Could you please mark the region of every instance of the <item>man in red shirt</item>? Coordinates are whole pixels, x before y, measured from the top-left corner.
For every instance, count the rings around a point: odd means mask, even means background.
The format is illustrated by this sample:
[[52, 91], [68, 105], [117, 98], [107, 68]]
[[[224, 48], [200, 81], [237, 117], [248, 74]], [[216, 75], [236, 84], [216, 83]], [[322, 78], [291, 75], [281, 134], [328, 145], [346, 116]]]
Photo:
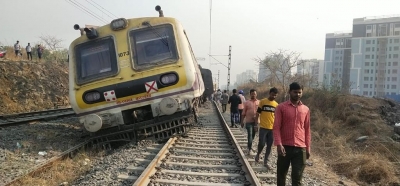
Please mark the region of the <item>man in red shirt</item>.
[[278, 154], [277, 167], [277, 186], [285, 186], [286, 176], [290, 165], [292, 165], [292, 172], [291, 176], [292, 182], [292, 186], [302, 185], [302, 175], [305, 168], [306, 161], [310, 156], [310, 146], [311, 142], [310, 125], [310, 109], [300, 101], [303, 89], [297, 82], [295, 82], [289, 85], [289, 90], [290, 100], [282, 103], [278, 105], [275, 111], [275, 119], [273, 129], [274, 143], [277, 147]]

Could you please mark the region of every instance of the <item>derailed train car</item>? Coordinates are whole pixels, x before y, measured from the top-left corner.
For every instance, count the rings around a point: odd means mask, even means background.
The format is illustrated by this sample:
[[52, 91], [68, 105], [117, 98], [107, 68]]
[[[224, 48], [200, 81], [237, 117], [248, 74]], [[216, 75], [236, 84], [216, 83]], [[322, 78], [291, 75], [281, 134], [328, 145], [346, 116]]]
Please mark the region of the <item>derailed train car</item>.
[[81, 32], [81, 36], [74, 40], [69, 47], [69, 95], [72, 108], [80, 117], [80, 121], [88, 132], [94, 133], [117, 128], [120, 130], [126, 128], [135, 129], [137, 137], [153, 136], [158, 139], [167, 138], [174, 134], [185, 133], [197, 118], [197, 109], [202, 95], [205, 90], [202, 75], [185, 31], [181, 24], [174, 18], [164, 17], [161, 9], [158, 5], [156, 9], [159, 13], [159, 17], [147, 17], [127, 19], [122, 18], [114, 20], [109, 24], [99, 27], [90, 27], [80, 28], [78, 24], [73, 27]]
[[214, 91], [213, 79], [212, 78], [212, 73], [210, 69], [208, 69], [202, 68], [200, 65], [200, 69], [204, 83], [205, 90], [204, 91], [202, 98], [202, 102], [205, 102], [208, 98], [209, 100]]

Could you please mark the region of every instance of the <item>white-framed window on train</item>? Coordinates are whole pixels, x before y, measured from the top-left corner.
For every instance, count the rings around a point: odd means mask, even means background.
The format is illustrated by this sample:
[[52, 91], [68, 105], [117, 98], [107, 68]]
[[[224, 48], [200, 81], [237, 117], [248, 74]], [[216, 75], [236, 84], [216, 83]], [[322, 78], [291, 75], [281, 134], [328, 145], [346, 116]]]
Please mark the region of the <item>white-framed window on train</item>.
[[118, 73], [117, 54], [116, 54], [114, 42], [112, 37], [109, 37], [98, 40], [95, 40], [84, 43], [80, 45], [76, 46], [75, 50], [76, 58], [76, 66], [77, 80], [77, 84], [82, 84], [108, 77], [110, 77]]
[[130, 31], [129, 35], [130, 37], [130, 42], [131, 50], [134, 55], [131, 56], [134, 62], [134, 68], [140, 68], [147, 67], [162, 64], [171, 63], [175, 63], [178, 59], [177, 49], [172, 25], [169, 24], [154, 26], [147, 24], [147, 26], [143, 28]]

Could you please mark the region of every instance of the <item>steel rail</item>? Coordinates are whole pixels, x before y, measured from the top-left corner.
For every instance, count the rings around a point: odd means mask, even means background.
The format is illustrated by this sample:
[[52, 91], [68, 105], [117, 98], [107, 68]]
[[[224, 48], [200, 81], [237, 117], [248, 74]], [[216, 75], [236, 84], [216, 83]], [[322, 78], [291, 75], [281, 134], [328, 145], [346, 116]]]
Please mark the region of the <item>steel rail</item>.
[[[235, 138], [232, 132], [229, 128], [227, 124], [215, 102], [213, 102], [214, 107], [216, 108], [219, 120], [224, 130], [226, 130], [229, 137], [233, 141], [233, 146], [237, 156], [239, 156], [239, 162], [247, 180], [252, 186], [261, 186], [261, 184], [248, 161], [238, 142]], [[157, 171], [157, 167], [162, 163], [169, 152], [169, 148], [177, 141], [176, 137], [168, 139], [168, 141], [158, 153], [155, 157], [142, 173], [139, 177], [133, 184], [133, 186], [141, 186], [148, 185], [151, 181], [153, 176]], [[208, 184], [212, 185], [212, 183], [203, 183]]]
[[0, 119], [4, 119], [11, 118], [17, 116], [34, 116], [39, 114], [39, 115], [43, 113], [54, 112], [71, 111], [72, 111], [72, 108], [62, 108], [60, 109], [53, 109], [38, 111], [31, 112], [19, 113], [10, 114], [0, 115]]
[[33, 167], [34, 168], [29, 169], [27, 174], [22, 175], [5, 184], [5, 186], [8, 186], [18, 182], [19, 181], [20, 181], [27, 176], [31, 176], [34, 175], [47, 167], [51, 165], [55, 162], [59, 160], [67, 157], [71, 154], [76, 152], [77, 151], [82, 147], [83, 147], [89, 143], [91, 141], [86, 141], [84, 142], [79, 144], [56, 156], [51, 158], [48, 160], [40, 164]]
[[[49, 159], [45, 161], [40, 164], [33, 167], [28, 170], [26, 174], [20, 176], [7, 183], [5, 186], [8, 186], [21, 180], [27, 176], [33, 176], [43, 170], [47, 167], [51, 165], [58, 160], [64, 159], [77, 152], [82, 148], [89, 147], [96, 147], [96, 145], [102, 145], [108, 143], [114, 142], [113, 140], [105, 141], [97, 141], [101, 138], [109, 138], [126, 133], [133, 133], [135, 129], [127, 129], [125, 130], [116, 132], [102, 135], [98, 136], [94, 136], [75, 146], [65, 151], [60, 154]], [[98, 142], [94, 145], [93, 142]], [[121, 141], [123, 140], [118, 140]]]
[[236, 151], [239, 155], [239, 161], [240, 161], [242, 165], [242, 169], [245, 171], [247, 180], [251, 183], [252, 186], [261, 186], [261, 184], [258, 178], [252, 168], [249, 162], [247, 161], [246, 156], [242, 150], [240, 146], [238, 141], [235, 138], [226, 121], [221, 112], [216, 104], [216, 102], [212, 102], [214, 103], [214, 105], [218, 111], [217, 113], [220, 120], [223, 124], [223, 126], [225, 129], [229, 134], [229, 139], [230, 137], [232, 141]]
[[162, 160], [163, 160], [168, 152], [169, 148], [174, 144], [177, 139], [176, 137], [172, 137], [174, 138], [170, 138], [160, 151], [159, 151], [155, 157], [143, 172], [137, 180], [133, 185], [134, 186], [144, 186], [149, 184], [151, 180], [150, 181], [150, 176], [154, 174], [156, 171], [156, 166], [160, 165]]
[[20, 113], [4, 115], [0, 116], [0, 127], [9, 126], [28, 122], [33, 121], [44, 120], [52, 118], [64, 117], [68, 116], [75, 115], [75, 112], [71, 109], [73, 108], [64, 108], [60, 109], [54, 109], [42, 111], [29, 112], [25, 113]]

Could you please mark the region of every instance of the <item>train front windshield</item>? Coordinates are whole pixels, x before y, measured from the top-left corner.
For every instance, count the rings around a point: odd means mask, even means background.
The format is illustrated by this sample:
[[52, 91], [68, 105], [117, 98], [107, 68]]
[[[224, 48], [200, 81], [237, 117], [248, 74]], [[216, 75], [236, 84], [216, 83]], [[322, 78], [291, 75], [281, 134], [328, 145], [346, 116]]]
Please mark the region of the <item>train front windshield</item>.
[[76, 60], [77, 64], [77, 79], [78, 83], [84, 83], [89, 82], [98, 78], [108, 77], [115, 74], [118, 70], [115, 50], [114, 43], [112, 38], [107, 38], [101, 40], [95, 41], [91, 41], [77, 46], [75, 50], [77, 56]]
[[149, 65], [154, 64], [165, 61], [177, 61], [177, 52], [176, 47], [173, 30], [171, 25], [160, 25], [162, 26], [151, 27], [147, 27], [143, 29], [130, 31], [131, 48], [133, 51], [135, 61], [137, 65]]

